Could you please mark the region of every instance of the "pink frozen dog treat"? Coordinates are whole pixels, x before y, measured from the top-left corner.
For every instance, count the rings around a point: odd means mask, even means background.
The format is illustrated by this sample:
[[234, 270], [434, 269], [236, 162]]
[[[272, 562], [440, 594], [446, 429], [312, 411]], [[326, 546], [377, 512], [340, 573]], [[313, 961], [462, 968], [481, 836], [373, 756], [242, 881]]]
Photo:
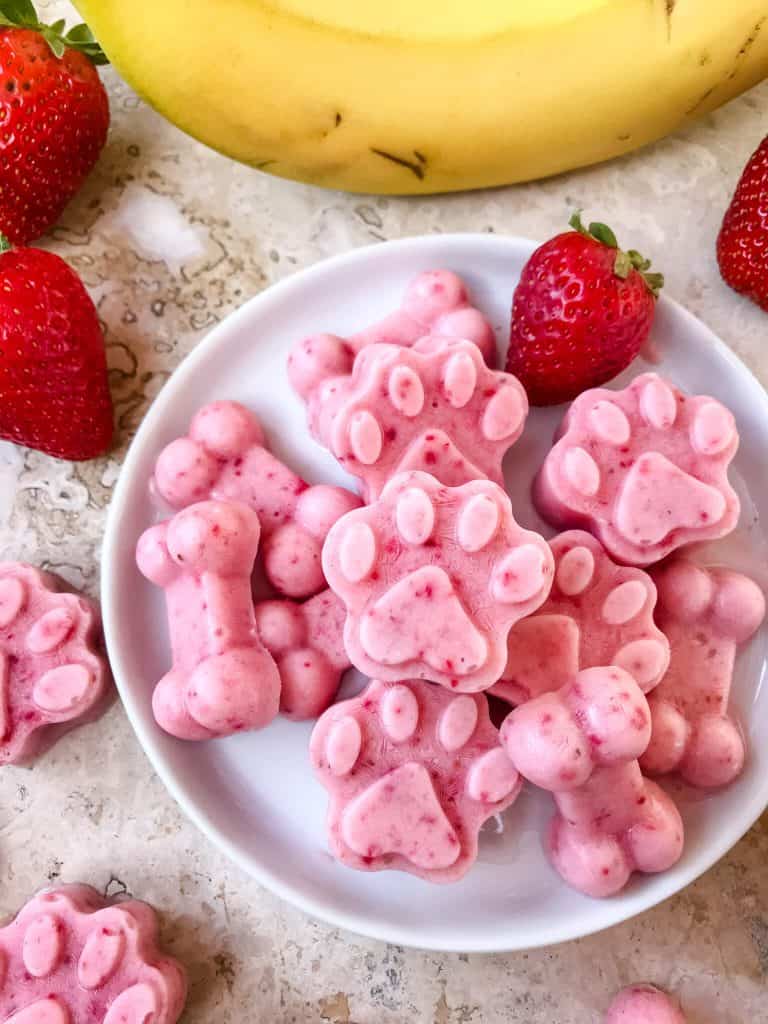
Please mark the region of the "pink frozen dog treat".
[[538, 535], [516, 525], [509, 498], [499, 486], [488, 480], [472, 481], [460, 487], [448, 488], [423, 472], [400, 473], [386, 485], [377, 503], [348, 513], [331, 529], [323, 551], [323, 566], [328, 582], [347, 607], [344, 641], [352, 664], [366, 675], [390, 681], [413, 677], [433, 680], [453, 690], [471, 692], [485, 689], [500, 677], [507, 659], [507, 634], [516, 621], [534, 611], [546, 597], [552, 582], [553, 560], [548, 544]]
[[501, 681], [491, 689], [493, 694], [513, 704], [520, 704], [545, 692], [559, 689], [581, 669], [602, 665], [617, 665], [631, 673], [642, 690], [647, 693], [659, 683], [669, 663], [669, 643], [663, 632], [653, 623], [653, 612], [656, 602], [656, 588], [650, 577], [641, 569], [617, 565], [609, 558], [600, 542], [586, 532], [573, 530], [559, 535], [549, 542], [555, 561], [554, 582], [548, 599], [538, 611], [515, 625], [508, 637], [508, 662]]
[[585, 785], [599, 768], [622, 764], [639, 758], [649, 744], [651, 725], [647, 701], [634, 679], [623, 670], [615, 666], [584, 669], [558, 691], [535, 698], [515, 709], [506, 718], [501, 729], [501, 741], [510, 759], [522, 776], [538, 787], [554, 793], [572, 790]]
[[261, 640], [275, 659], [281, 679], [280, 712], [293, 720], [304, 720], [318, 717], [331, 703], [339, 687], [343, 673], [351, 666], [344, 645], [343, 636], [346, 610], [339, 598], [327, 589], [301, 604], [285, 599], [259, 602], [255, 607], [256, 623]]
[[295, 346], [288, 360], [288, 373], [291, 384], [298, 394], [305, 398], [327, 378], [351, 373], [355, 356], [368, 345], [380, 343], [409, 347], [426, 335], [433, 334], [470, 341], [478, 347], [488, 365], [495, 365], [497, 356], [493, 329], [481, 312], [470, 304], [464, 283], [456, 274], [442, 270], [422, 272], [409, 284], [401, 307], [382, 321], [348, 338], [327, 334], [319, 334], [306, 338]]
[[677, 1001], [652, 985], [638, 984], [624, 989], [616, 997], [609, 1008], [604, 1024], [686, 1024], [686, 1019]]
[[313, 768], [330, 795], [328, 830], [332, 854], [342, 863], [360, 870], [400, 869], [434, 882], [452, 882], [462, 877], [476, 859], [479, 829], [487, 819], [513, 804], [522, 786], [518, 775], [498, 743], [498, 732], [490, 720], [485, 695], [457, 695], [422, 681], [387, 683], [374, 680], [360, 696], [331, 707], [319, 720], [312, 734], [310, 750]]
[[676, 771], [691, 785], [702, 787], [722, 786], [734, 780], [742, 770], [745, 756], [744, 735], [727, 710], [737, 646], [746, 642], [755, 632], [765, 616], [765, 598], [753, 580], [727, 569], [704, 569], [680, 557], [653, 571], [659, 593], [658, 622], [669, 638], [672, 654], [669, 670], [649, 700], [653, 725], [651, 744], [641, 760], [643, 770], [653, 775]]
[[98, 717], [107, 701], [109, 675], [105, 657], [101, 652], [100, 617], [96, 606], [82, 595], [62, 591], [63, 583], [56, 577], [25, 564], [0, 562], [0, 764], [17, 764], [27, 762], [46, 749], [64, 733], [76, 726]]
[[602, 541], [609, 554], [620, 562], [642, 566], [656, 562], [684, 544], [725, 536], [735, 527], [739, 514], [739, 501], [726, 476], [739, 440], [733, 416], [723, 405], [708, 396], [687, 396], [655, 373], [641, 374], [624, 390], [594, 389], [584, 392], [572, 404], [560, 428], [559, 439], [546, 458], [533, 489], [539, 512], [554, 525], [586, 527]]
[[13, 921], [0, 930], [0, 1020], [9, 1024], [176, 1024], [186, 1001], [187, 982], [185, 970], [177, 960], [164, 955], [158, 947], [158, 924], [155, 912], [148, 904], [132, 900], [112, 904], [86, 885], [66, 885], [40, 892], [24, 906]]
[[554, 794], [557, 810], [549, 835], [549, 853], [556, 869], [570, 886], [593, 897], [613, 896], [625, 886], [633, 872], [654, 873], [669, 869], [680, 857], [683, 844], [683, 823], [673, 801], [657, 786], [643, 777], [637, 760], [650, 738], [650, 716], [646, 700], [632, 677], [622, 669], [612, 666], [581, 671], [563, 690], [538, 697], [512, 711], [501, 728], [501, 742], [520, 774]]
[[325, 587], [321, 566], [321, 547], [329, 528], [340, 516], [361, 503], [359, 498], [343, 488], [322, 485], [310, 486], [278, 460], [265, 446], [262, 429], [254, 414], [238, 403], [221, 401], [212, 403], [200, 409], [191, 422], [188, 435], [172, 442], [161, 453], [155, 466], [154, 485], [160, 496], [173, 508], [180, 509], [202, 500], [239, 501], [258, 512], [263, 536], [262, 557], [267, 578], [280, 593], [292, 597], [309, 596]]
[[258, 515], [247, 506], [232, 502], [207, 501], [192, 505], [171, 519], [148, 529], [137, 543], [137, 561], [140, 571], [152, 582], [165, 590], [173, 666], [155, 688], [152, 707], [158, 724], [172, 735], [189, 740], [207, 739], [265, 726], [277, 715], [280, 697], [280, 677], [274, 661], [258, 637], [251, 593], [251, 575], [258, 548], [260, 533]]
[[525, 391], [513, 375], [488, 369], [478, 348], [470, 342], [434, 336], [420, 340], [412, 349], [383, 344], [369, 346], [356, 358], [352, 374], [330, 378], [308, 394], [309, 427], [314, 436], [334, 454], [346, 470], [363, 481], [367, 500], [375, 500], [390, 477], [404, 470], [424, 470], [451, 487], [485, 476], [503, 485], [501, 463], [506, 451], [520, 436], [529, 409]]

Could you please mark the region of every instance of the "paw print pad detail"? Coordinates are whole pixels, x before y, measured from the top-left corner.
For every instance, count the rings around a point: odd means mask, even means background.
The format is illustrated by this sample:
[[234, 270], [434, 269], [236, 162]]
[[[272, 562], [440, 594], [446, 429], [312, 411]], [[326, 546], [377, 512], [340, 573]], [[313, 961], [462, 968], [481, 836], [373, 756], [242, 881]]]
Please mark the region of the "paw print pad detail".
[[391, 681], [403, 678], [426, 678], [457, 691], [473, 692], [486, 688], [499, 678], [507, 660], [506, 639], [512, 624], [537, 609], [546, 597], [552, 582], [553, 558], [548, 545], [539, 535], [521, 528], [515, 523], [509, 498], [500, 486], [483, 479], [454, 488], [446, 487], [424, 472], [402, 473], [388, 482], [378, 502], [345, 515], [330, 531], [323, 553], [324, 569], [330, 586], [346, 605], [345, 644], [352, 664], [366, 675]]
[[490, 690], [493, 694], [513, 704], [520, 704], [543, 693], [559, 689], [580, 670], [597, 666], [616, 665], [629, 672], [646, 694], [660, 682], [669, 664], [669, 641], [653, 620], [656, 589], [651, 577], [638, 568], [617, 565], [609, 558], [600, 542], [586, 532], [574, 530], [556, 536], [549, 542], [555, 561], [554, 582], [548, 598], [538, 611], [515, 625], [508, 637], [508, 661], [501, 680]]
[[266, 726], [278, 712], [281, 682], [277, 666], [258, 636], [251, 591], [251, 576], [261, 537], [258, 516], [248, 506], [231, 502], [208, 501], [189, 506], [171, 519], [146, 530], [137, 544], [137, 565], [144, 576], [165, 592], [173, 667], [156, 685], [153, 697], [153, 710], [157, 723], [170, 734], [188, 740], [208, 739]]
[[8, 1024], [76, 1024], [87, 1020], [107, 1024], [174, 1024], [180, 1017], [186, 997], [186, 974], [178, 962], [160, 952], [157, 942], [158, 927], [154, 910], [149, 905], [132, 900], [111, 905], [89, 886], [71, 885], [38, 893], [0, 933], [0, 1018]]
[[362, 870], [400, 869], [435, 882], [455, 881], [464, 875], [476, 858], [480, 828], [486, 819], [512, 805], [520, 790], [520, 779], [498, 742], [498, 732], [489, 719], [487, 700], [483, 695], [456, 695], [425, 682], [412, 681], [393, 683], [373, 681], [360, 696], [330, 708], [317, 723], [311, 739], [311, 759], [316, 774], [329, 793], [328, 833], [332, 853], [342, 864]]
[[557, 442], [548, 455], [535, 483], [534, 494], [540, 513], [556, 526], [587, 526], [601, 540], [611, 556], [624, 564], [650, 565], [685, 544], [724, 536], [735, 527], [740, 511], [739, 500], [728, 480], [728, 467], [738, 447], [738, 434], [733, 416], [722, 404], [707, 396], [687, 396], [657, 374], [640, 374], [625, 390], [592, 389], [574, 400], [563, 422]]
[[751, 638], [765, 617], [765, 597], [750, 578], [729, 570], [703, 568], [679, 557], [652, 572], [659, 594], [657, 620], [671, 642], [671, 663], [665, 676], [649, 699], [653, 728], [650, 746], [641, 760], [642, 769], [653, 776], [676, 771], [691, 785], [705, 788], [726, 785], [740, 775], [745, 759], [744, 733], [729, 712], [728, 705], [737, 649]]
[[343, 673], [351, 667], [344, 645], [343, 636], [346, 611], [341, 601], [328, 589], [301, 604], [286, 599], [270, 600], [257, 603], [255, 607], [256, 625], [261, 641], [275, 659], [281, 682], [280, 712], [287, 717], [299, 721], [315, 718], [330, 705], [338, 689]]
[[308, 396], [309, 425], [313, 435], [337, 457], [346, 470], [363, 481], [368, 500], [374, 500], [390, 477], [404, 470], [424, 470], [451, 487], [483, 476], [502, 484], [501, 462], [507, 449], [519, 438], [529, 409], [524, 389], [513, 375], [488, 369], [477, 347], [466, 341], [429, 337], [409, 349], [388, 345], [372, 345], [356, 360], [351, 375], [333, 378]]
[[56, 577], [21, 563], [0, 563], [0, 764], [23, 763], [38, 755], [67, 730], [98, 716], [102, 712], [108, 690], [109, 673], [101, 647], [100, 616], [95, 606], [83, 596], [61, 590], [63, 584]]
[[342, 514], [360, 505], [359, 497], [342, 488], [323, 485], [310, 486], [267, 450], [260, 422], [250, 411], [236, 402], [213, 402], [200, 409], [191, 422], [188, 435], [171, 442], [161, 453], [156, 463], [153, 481], [154, 490], [172, 509], [182, 509], [191, 504], [210, 499], [239, 502], [247, 505], [259, 515], [263, 538], [262, 559], [266, 576], [279, 593], [294, 598], [309, 596], [325, 587], [321, 566], [321, 547], [328, 529]]
[[329, 378], [350, 375], [356, 355], [373, 344], [385, 344], [410, 347], [428, 334], [467, 340], [477, 346], [488, 366], [495, 366], [497, 357], [495, 337], [491, 325], [482, 313], [470, 303], [465, 285], [457, 275], [446, 270], [423, 272], [408, 285], [401, 307], [377, 323], [347, 338], [329, 334], [319, 334], [304, 339], [295, 346], [288, 359], [288, 376], [293, 387], [305, 400]]
[[561, 690], [535, 698], [511, 712], [501, 728], [501, 743], [517, 770], [536, 785], [553, 793], [557, 811], [550, 828], [549, 851], [554, 866], [569, 885], [593, 897], [607, 897], [622, 890], [634, 872], [654, 873], [666, 870], [679, 860], [683, 846], [683, 823], [673, 802], [656, 784], [644, 778], [637, 759], [648, 745], [651, 729], [648, 703], [630, 675], [616, 666], [592, 668], [581, 672]]

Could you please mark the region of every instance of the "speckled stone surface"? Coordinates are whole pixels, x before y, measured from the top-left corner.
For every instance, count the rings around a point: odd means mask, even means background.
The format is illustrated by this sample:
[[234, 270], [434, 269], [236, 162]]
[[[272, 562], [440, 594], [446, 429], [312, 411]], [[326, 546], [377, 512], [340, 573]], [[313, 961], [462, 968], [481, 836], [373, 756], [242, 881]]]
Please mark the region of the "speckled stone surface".
[[[480, 194], [417, 200], [361, 198], [313, 190], [239, 167], [183, 136], [144, 106], [111, 70], [106, 71], [114, 118], [110, 141], [99, 166], [46, 244], [67, 259], [85, 279], [104, 321], [120, 440], [111, 457], [77, 467], [0, 443], [0, 557], [36, 561], [97, 594], [99, 550], [110, 493], [131, 436], [167, 377], [210, 328], [250, 295], [321, 258], [378, 240], [437, 231], [497, 231], [544, 239], [562, 228], [569, 211], [581, 205], [657, 260], [667, 274], [668, 292], [709, 323], [768, 385], [768, 317], [721, 284], [714, 260], [714, 241], [722, 212], [745, 158], [768, 128], [768, 83], [680, 134], [629, 158], [546, 182]], [[4, 769], [0, 776], [0, 912], [10, 913], [46, 881], [85, 880], [111, 893], [125, 889], [158, 905], [169, 950], [189, 965], [192, 989], [184, 1024], [351, 1022], [358, 1024], [593, 1024], [616, 989], [634, 980], [648, 980], [679, 990], [694, 1024], [744, 1024], [768, 1019], [768, 818], [764, 818], [721, 864], [675, 899], [608, 933], [556, 948], [505, 956], [444, 956], [390, 947], [331, 930], [279, 901], [234, 867], [187, 823], [152, 772], [118, 704], [102, 720], [67, 737], [30, 770]], [[72, 14], [68, 3], [48, 2], [46, 14]]]

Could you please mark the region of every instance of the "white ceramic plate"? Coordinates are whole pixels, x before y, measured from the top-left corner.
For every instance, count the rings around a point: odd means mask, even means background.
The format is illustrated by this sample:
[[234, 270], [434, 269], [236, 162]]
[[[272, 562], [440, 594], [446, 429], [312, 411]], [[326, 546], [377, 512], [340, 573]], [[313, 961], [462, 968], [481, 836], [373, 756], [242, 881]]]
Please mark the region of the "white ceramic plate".
[[[251, 406], [261, 418], [276, 453], [313, 482], [351, 483], [331, 457], [309, 439], [302, 406], [289, 387], [284, 369], [287, 352], [297, 339], [321, 329], [346, 334], [380, 317], [398, 305], [407, 282], [421, 270], [445, 266], [464, 276], [478, 305], [487, 312], [504, 344], [512, 292], [533, 243], [488, 234], [412, 238], [356, 250], [299, 273], [251, 300], [210, 333], [172, 377], [149, 412], [129, 452], [112, 501], [104, 549], [103, 606], [109, 654], [124, 705], [140, 741], [165, 785], [201, 831], [255, 878], [300, 908], [337, 926], [394, 943], [450, 951], [509, 951], [576, 938], [625, 920], [677, 892], [723, 856], [768, 805], [768, 688], [765, 684], [768, 631], [764, 628], [739, 658], [733, 699], [750, 737], [751, 757], [742, 778], [727, 791], [705, 798], [681, 795], [688, 839], [682, 861], [665, 875], [637, 878], [620, 896], [606, 901], [590, 900], [568, 889], [548, 865], [539, 840], [552, 806], [546, 795], [526, 790], [504, 817], [502, 832], [492, 820], [482, 832], [479, 861], [462, 882], [445, 889], [397, 872], [359, 873], [336, 864], [327, 853], [324, 835], [325, 792], [313, 778], [307, 754], [311, 725], [278, 720], [266, 730], [198, 745], [174, 740], [154, 725], [150, 702], [153, 686], [170, 664], [161, 593], [142, 578], [134, 565], [134, 542], [155, 516], [146, 488], [157, 453], [184, 430], [197, 407], [213, 399], [232, 398]], [[738, 533], [709, 551], [711, 559], [763, 574], [760, 583], [768, 586], [768, 491], [765, 480], [765, 453], [768, 449], [768, 396], [744, 366], [703, 324], [667, 298], [660, 301], [654, 332], [661, 356], [660, 369], [686, 390], [713, 394], [734, 410], [743, 439], [733, 473], [745, 507]], [[562, 410], [534, 411], [522, 439], [509, 453], [506, 468], [518, 520], [550, 535], [529, 504], [528, 485], [547, 448]]]

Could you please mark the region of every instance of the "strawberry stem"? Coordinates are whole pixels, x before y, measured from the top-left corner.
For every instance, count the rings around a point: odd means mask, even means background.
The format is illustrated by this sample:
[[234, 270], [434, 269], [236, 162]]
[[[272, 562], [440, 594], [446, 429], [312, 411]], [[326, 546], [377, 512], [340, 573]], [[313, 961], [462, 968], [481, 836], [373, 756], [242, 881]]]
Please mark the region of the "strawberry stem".
[[625, 252], [619, 248], [617, 239], [611, 228], [600, 222], [591, 222], [587, 229], [582, 223], [580, 210], [573, 213], [569, 220], [570, 227], [584, 236], [602, 244], [617, 251], [614, 263], [614, 273], [624, 281], [634, 269], [639, 272], [654, 297], [658, 298], [660, 291], [664, 284], [664, 275], [657, 272], [648, 272], [651, 265], [651, 261], [643, 257], [637, 250], [631, 249]]
[[68, 48], [73, 49], [85, 55], [95, 65], [103, 65], [109, 63], [108, 59], [97, 42], [88, 26], [84, 24], [77, 25], [65, 33], [65, 22], [62, 18], [50, 26], [40, 22], [32, 0], [0, 0], [0, 28], [5, 27], [27, 28], [39, 32], [47, 42], [54, 55], [60, 59]]
[[0, 232], [0, 254], [10, 251], [13, 247], [10, 241], [6, 238], [7, 237]]

